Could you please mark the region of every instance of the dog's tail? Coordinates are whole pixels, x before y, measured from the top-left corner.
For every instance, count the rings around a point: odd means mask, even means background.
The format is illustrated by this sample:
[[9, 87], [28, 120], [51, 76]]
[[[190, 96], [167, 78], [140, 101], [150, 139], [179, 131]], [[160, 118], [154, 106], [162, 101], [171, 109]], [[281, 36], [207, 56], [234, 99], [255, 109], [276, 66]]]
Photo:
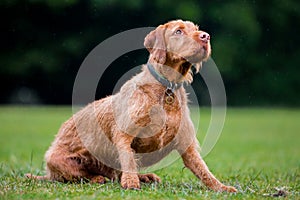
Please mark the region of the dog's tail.
[[30, 179], [39, 180], [48, 180], [50, 179], [46, 176], [39, 176], [28, 173], [24, 175], [26, 176], [25, 177]]

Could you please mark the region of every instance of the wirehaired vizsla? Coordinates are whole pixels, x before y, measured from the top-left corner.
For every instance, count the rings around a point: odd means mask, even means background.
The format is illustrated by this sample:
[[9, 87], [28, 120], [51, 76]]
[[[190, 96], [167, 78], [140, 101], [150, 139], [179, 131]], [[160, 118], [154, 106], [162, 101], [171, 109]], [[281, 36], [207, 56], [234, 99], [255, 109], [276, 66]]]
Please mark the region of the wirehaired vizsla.
[[76, 113], [62, 125], [54, 141], [46, 153], [45, 157], [47, 174], [45, 176], [25, 175], [30, 178], [42, 180], [51, 180], [64, 182], [77, 181], [84, 179], [97, 183], [105, 183], [106, 179], [119, 180], [124, 189], [140, 189], [140, 182], [161, 182], [160, 178], [154, 174], [139, 174], [139, 168], [150, 166], [158, 162], [172, 151], [177, 151], [181, 156], [186, 167], [190, 169], [208, 188], [220, 192], [224, 191], [231, 192], [238, 191], [233, 187], [224, 185], [212, 174], [198, 152], [199, 147], [193, 124], [191, 120], [187, 103], [187, 95], [182, 83], [191, 83], [193, 79], [192, 66], [199, 72], [202, 62], [209, 58], [211, 51], [209, 34], [200, 30], [192, 22], [179, 20], [175, 20], [159, 26], [147, 35], [144, 41], [144, 45], [150, 54], [147, 64], [142, 66], [142, 71], [124, 84], [116, 94], [93, 102]]

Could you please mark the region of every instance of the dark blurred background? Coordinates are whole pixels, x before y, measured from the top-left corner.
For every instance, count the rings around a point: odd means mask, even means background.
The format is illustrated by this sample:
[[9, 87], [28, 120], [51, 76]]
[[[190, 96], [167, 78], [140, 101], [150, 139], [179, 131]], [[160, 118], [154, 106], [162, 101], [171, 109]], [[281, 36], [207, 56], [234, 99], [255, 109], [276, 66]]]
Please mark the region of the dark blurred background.
[[[170, 20], [179, 18], [192, 21], [200, 25], [200, 29], [210, 32], [213, 52], [212, 57], [221, 72], [225, 84], [229, 106], [300, 106], [300, 65], [300, 4], [298, 0], [247, 1], [243, 0], [234, 1], [230, 0], [201, 1], [157, 0], [148, 1], [134, 0], [1, 0], [0, 5], [1, 20], [0, 55], [0, 89], [1, 93], [0, 104], [70, 104], [72, 100], [72, 89], [76, 74], [81, 64], [90, 51], [100, 43], [109, 37], [126, 30], [141, 27], [154, 27]], [[131, 68], [146, 62], [148, 55], [147, 50], [138, 50], [122, 56], [113, 63], [109, 68], [106, 75], [101, 80], [104, 84], [98, 91], [96, 97], [100, 98], [110, 94], [119, 77]], [[193, 84], [195, 88], [204, 88], [201, 76], [197, 75]]]

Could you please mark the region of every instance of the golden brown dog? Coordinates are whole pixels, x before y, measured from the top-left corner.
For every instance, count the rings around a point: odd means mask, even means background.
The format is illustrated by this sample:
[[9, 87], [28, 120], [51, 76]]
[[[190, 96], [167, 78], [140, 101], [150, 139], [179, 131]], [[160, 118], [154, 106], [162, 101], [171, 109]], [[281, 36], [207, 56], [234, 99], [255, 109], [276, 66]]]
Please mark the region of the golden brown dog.
[[140, 168], [154, 165], [174, 149], [180, 154], [186, 167], [190, 169], [207, 187], [215, 191], [237, 192], [234, 187], [224, 185], [213, 176], [197, 150], [198, 143], [187, 105], [187, 95], [181, 83], [185, 82], [189, 83], [193, 80], [191, 69], [193, 65], [198, 73], [203, 61], [207, 60], [211, 53], [210, 42], [210, 37], [208, 33], [198, 30], [198, 26], [189, 21], [175, 20], [159, 26], [146, 36], [144, 43], [150, 54], [148, 63], [142, 67], [142, 72], [125, 83], [117, 94], [101, 99], [90, 104], [75, 114], [62, 125], [54, 141], [45, 156], [47, 167], [47, 176], [35, 176], [27, 173], [27, 177], [36, 179], [62, 181], [76, 181], [84, 179], [99, 183], [104, 183], [106, 179], [119, 179], [122, 187], [128, 189], [140, 189], [140, 182], [160, 182], [160, 178], [154, 174], [138, 174]]

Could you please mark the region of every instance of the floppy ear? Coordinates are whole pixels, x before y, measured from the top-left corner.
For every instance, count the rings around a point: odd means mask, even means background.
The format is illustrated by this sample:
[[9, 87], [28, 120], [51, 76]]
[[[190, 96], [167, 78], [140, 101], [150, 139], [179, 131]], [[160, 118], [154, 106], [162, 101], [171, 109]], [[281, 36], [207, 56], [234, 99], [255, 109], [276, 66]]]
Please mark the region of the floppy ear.
[[166, 46], [164, 37], [165, 33], [166, 27], [165, 25], [160, 25], [154, 30], [149, 33], [145, 38], [144, 42], [144, 46], [146, 47], [150, 54], [150, 59], [152, 59], [157, 62], [161, 64], [164, 64], [166, 60]]

